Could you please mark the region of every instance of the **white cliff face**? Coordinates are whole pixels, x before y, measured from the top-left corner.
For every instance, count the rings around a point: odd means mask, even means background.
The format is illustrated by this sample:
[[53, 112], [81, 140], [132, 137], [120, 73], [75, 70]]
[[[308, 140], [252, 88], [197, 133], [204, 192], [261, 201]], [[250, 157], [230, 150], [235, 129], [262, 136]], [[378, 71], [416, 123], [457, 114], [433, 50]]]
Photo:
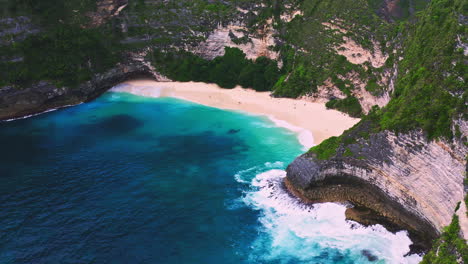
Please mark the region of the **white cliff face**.
[[[352, 95], [358, 99], [360, 103], [364, 113], [367, 114], [372, 108], [375, 104], [381, 108], [387, 105], [390, 100], [390, 89], [384, 91], [383, 95], [377, 96], [372, 94], [366, 90], [367, 82], [360, 79], [358, 73], [352, 71], [345, 76], [341, 76], [341, 80], [349, 80], [353, 85], [355, 89], [351, 90]], [[379, 84], [384, 87], [388, 87], [389, 77], [384, 76]]]
[[[351, 94], [358, 99], [364, 113], [367, 114], [375, 104], [381, 108], [387, 105], [391, 98], [390, 95], [394, 88], [394, 79], [396, 76], [396, 72], [392, 70], [385, 70], [381, 75], [381, 79], [377, 82], [381, 87], [385, 87], [383, 91], [380, 95], [374, 95], [370, 92], [366, 90], [367, 80], [362, 80], [356, 72], [352, 71], [344, 76], [340, 75], [336, 76], [342, 80], [349, 80], [355, 88], [351, 90]], [[324, 84], [317, 87], [317, 92], [307, 95], [302, 98], [314, 102], [326, 103], [332, 99], [343, 99], [347, 97], [333, 82], [330, 77], [322, 83]]]
[[[331, 48], [336, 52], [336, 54], [344, 56], [351, 63], [359, 65], [366, 71], [369, 67], [378, 68], [383, 67], [389, 56], [383, 53], [379, 43], [373, 40], [373, 49], [367, 49], [345, 34], [351, 33], [346, 25], [345, 21], [340, 19], [334, 19], [327, 22], [322, 23], [324, 29], [339, 37], [343, 41]], [[396, 67], [393, 69], [385, 69], [381, 73], [376, 75], [377, 79], [377, 84], [381, 87], [383, 87], [382, 91], [373, 92], [367, 91], [366, 87], [368, 84], [369, 80], [361, 79], [357, 72], [352, 71], [343, 76], [339, 74], [337, 77], [344, 81], [350, 81], [355, 89], [351, 89], [351, 94], [359, 100], [362, 109], [365, 114], [369, 112], [375, 104], [381, 108], [387, 105], [390, 100], [390, 96], [394, 88], [394, 82], [397, 74]], [[333, 90], [337, 95], [339, 90], [337, 86], [330, 86], [327, 80], [323, 85], [318, 87], [317, 101], [323, 101], [325, 93], [321, 92], [325, 90], [329, 91]], [[338, 98], [343, 99], [339, 95], [327, 98]]]
[[382, 155], [378, 155], [378, 149], [373, 150], [375, 155], [365, 154], [364, 166], [356, 166], [356, 163], [343, 161], [343, 168], [328, 167], [319, 173], [326, 177], [343, 174], [352, 175], [372, 184], [380, 189], [410, 212], [419, 217], [428, 221], [439, 231], [450, 223], [457, 203], [464, 199], [464, 180], [466, 167], [464, 155], [468, 152], [466, 147], [460, 147], [458, 151], [452, 150], [452, 144], [444, 140], [428, 142], [421, 132], [413, 132], [409, 134], [402, 134], [396, 135], [394, 132], [384, 132], [385, 142], [380, 149]]
[[[336, 156], [328, 160], [319, 160], [310, 153], [296, 159], [288, 168], [288, 180], [297, 191], [307, 199], [316, 200], [337, 201], [348, 200], [366, 206], [382, 214], [390, 217], [397, 224], [408, 224], [418, 232], [427, 232], [442, 231], [444, 227], [450, 224], [458, 202], [463, 201], [465, 196], [464, 183], [466, 172], [466, 162], [465, 158], [468, 152], [468, 148], [460, 138], [451, 141], [443, 140], [428, 141], [422, 130], [396, 134], [389, 131], [384, 131], [370, 135], [369, 139], [358, 138], [356, 142], [338, 148]], [[412, 216], [406, 219], [387, 210], [385, 206], [379, 205], [383, 201], [387, 204], [397, 203], [401, 208], [399, 212], [405, 211]], [[468, 221], [463, 203], [458, 213], [463, 234], [466, 239], [468, 232]], [[353, 193], [349, 188], [373, 188], [369, 192], [377, 191], [379, 198], [366, 198], [365, 189]], [[418, 219], [419, 224], [405, 222], [410, 219]], [[364, 131], [358, 128], [354, 132], [358, 135]], [[355, 179], [357, 183], [349, 184], [349, 179]], [[466, 135], [467, 131], [461, 128], [461, 133]], [[435, 229], [430, 231], [429, 225]]]
[[302, 97], [301, 99], [304, 99], [313, 102], [325, 103], [327, 102], [332, 98], [342, 99], [346, 98], [346, 95], [332, 82], [331, 78], [327, 78], [322, 85], [317, 87], [317, 92]]
[[[190, 51], [203, 57], [203, 58], [211, 60], [219, 56], [223, 56], [225, 52], [224, 47], [233, 47], [238, 48], [243, 51], [248, 59], [255, 59], [261, 56], [264, 56], [274, 60], [278, 60], [279, 54], [269, 48], [275, 45], [275, 39], [273, 36], [275, 32], [271, 24], [272, 22], [270, 18], [265, 25], [254, 34], [248, 34], [249, 31], [247, 27], [241, 23], [232, 23], [225, 27], [221, 25], [210, 34], [206, 40]], [[250, 39], [245, 43], [235, 44], [231, 38], [230, 34], [233, 34], [235, 37], [240, 38], [246, 37]]]
[[303, 11], [299, 10], [294, 10], [290, 12], [286, 12], [282, 14], [281, 13], [280, 19], [281, 17], [281, 20], [287, 23], [292, 21], [296, 16], [303, 16]]
[[88, 13], [88, 15], [91, 19], [91, 25], [94, 26], [99, 26], [101, 25], [108, 19], [115, 16], [118, 16], [123, 9], [128, 5], [128, 0], [99, 0], [96, 4], [96, 10], [97, 11]]
[[[347, 36], [342, 35], [343, 43], [335, 47], [334, 48], [337, 54], [345, 56], [348, 61], [354, 64], [362, 64], [368, 62], [375, 68], [380, 68], [384, 65], [389, 56], [383, 53], [380, 47], [380, 43], [376, 41], [372, 40], [373, 46], [373, 50], [366, 49], [351, 38]], [[322, 23], [322, 24], [326, 29], [333, 30], [337, 34], [345, 34], [349, 32], [343, 25], [344, 22], [340, 20], [331, 20], [333, 21]]]
[[383, 66], [388, 58], [388, 55], [382, 53], [379, 43], [375, 41], [373, 41], [374, 50], [372, 51], [364, 48], [359, 44], [352, 39], [348, 37], [343, 37], [344, 43], [335, 48], [337, 53], [346, 57], [348, 61], [354, 64], [362, 64], [368, 62], [375, 68], [379, 68]]
[[450, 143], [443, 141], [433, 141], [428, 144], [426, 140], [421, 134], [405, 135], [401, 134], [397, 136], [393, 133], [387, 133], [387, 138], [394, 152], [390, 157], [390, 163], [385, 162], [381, 164], [376, 160], [374, 164], [378, 177], [368, 178], [378, 186], [396, 199], [408, 209], [426, 219], [439, 230], [450, 223], [456, 204], [463, 199], [463, 184], [465, 168], [464, 157], [458, 153], [450, 152]]
[[458, 209], [457, 214], [459, 218], [459, 224], [461, 229], [462, 235], [465, 240], [468, 240], [468, 226], [467, 207], [465, 201], [463, 201], [460, 206], [459, 211]]

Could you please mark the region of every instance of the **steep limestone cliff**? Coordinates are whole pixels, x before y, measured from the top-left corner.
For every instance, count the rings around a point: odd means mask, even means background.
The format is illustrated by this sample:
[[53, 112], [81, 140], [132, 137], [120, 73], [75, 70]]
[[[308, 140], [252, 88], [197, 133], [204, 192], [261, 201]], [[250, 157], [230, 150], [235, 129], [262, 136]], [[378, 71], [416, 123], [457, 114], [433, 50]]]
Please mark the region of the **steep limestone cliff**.
[[[463, 14], [463, 1], [439, 0], [431, 2], [429, 6], [418, 18], [418, 22], [410, 29], [409, 34], [402, 47], [401, 57], [395, 70], [401, 73], [391, 81], [392, 85], [388, 104], [381, 108], [373, 107], [360, 123], [339, 137], [329, 139], [295, 160], [288, 168], [286, 184], [292, 192], [307, 201], [327, 201], [350, 202], [356, 206], [347, 210], [347, 217], [365, 224], [384, 223], [395, 230], [407, 229], [417, 238], [415, 242], [427, 250], [431, 240], [442, 233], [445, 227], [451, 224], [458, 203], [467, 196], [466, 183], [468, 140], [466, 73], [461, 65], [466, 65], [466, 56], [463, 47], [467, 39], [464, 33], [467, 24]], [[460, 226], [460, 236], [467, 239], [467, 215], [458, 213]]]
[[[467, 149], [461, 141], [448, 142], [443, 140], [428, 142], [422, 131], [396, 135], [394, 132], [386, 131], [370, 135], [369, 139], [361, 138], [351, 144], [338, 146], [336, 155], [328, 160], [320, 160], [311, 152], [299, 157], [287, 168], [288, 176], [287, 181], [291, 190], [307, 200], [325, 202], [343, 202], [348, 201], [359, 207], [364, 207], [372, 210], [374, 214], [361, 216], [349, 208], [348, 218], [371, 224], [375, 223], [372, 218], [380, 217], [385, 218], [397, 228], [409, 230], [427, 242], [436, 237], [445, 225], [450, 223], [456, 204], [464, 198], [464, 192], [463, 183], [466, 169], [465, 160]], [[355, 137], [361, 131], [358, 127], [347, 137]]]
[[[76, 35], [89, 34], [91, 45], [101, 45], [113, 55], [96, 56], [85, 47], [80, 51], [83, 63], [61, 62], [64, 66], [52, 71], [79, 69], [87, 73], [76, 73], [80, 80], [73, 80], [74, 86], [92, 79], [94, 74], [109, 71], [116, 62], [124, 63], [128, 54], [149, 49], [170, 54], [185, 50], [210, 60], [223, 55], [225, 47], [236, 47], [242, 50], [249, 60], [264, 56], [277, 61], [283, 77], [271, 81], [275, 96], [305, 97], [322, 102], [333, 100], [346, 100], [342, 103], [353, 102], [354, 113], [346, 107], [332, 107], [358, 116], [362, 113], [368, 113], [374, 104], [382, 107], [388, 103], [391, 80], [395, 78], [394, 63], [388, 61], [389, 56], [395, 56], [392, 48], [400, 41], [389, 33], [395, 25], [376, 15], [387, 3], [382, 0], [359, 0], [359, 4], [349, 0], [325, 2], [291, 0], [271, 1], [189, 1], [141, 0], [137, 1], [117, 0], [94, 0], [61, 2], [56, 0], [33, 2], [8, 0], [4, 12], [0, 13], [0, 45], [6, 48], [0, 54], [0, 87], [33, 88], [41, 81], [46, 81], [60, 87], [63, 80], [71, 78], [66, 73], [54, 74], [38, 74], [33, 72], [33, 67], [50, 68], [48, 63], [34, 63], [47, 60], [39, 56], [38, 41], [53, 43], [53, 38], [73, 39], [69, 36], [63, 36], [63, 32], [71, 31]], [[49, 49], [62, 49], [63, 57], [68, 57], [79, 41], [75, 43], [65, 43]], [[107, 57], [112, 57], [112, 63], [103, 65]], [[358, 10], [348, 8], [352, 6], [359, 6]], [[84, 32], [72, 28], [79, 26]]]

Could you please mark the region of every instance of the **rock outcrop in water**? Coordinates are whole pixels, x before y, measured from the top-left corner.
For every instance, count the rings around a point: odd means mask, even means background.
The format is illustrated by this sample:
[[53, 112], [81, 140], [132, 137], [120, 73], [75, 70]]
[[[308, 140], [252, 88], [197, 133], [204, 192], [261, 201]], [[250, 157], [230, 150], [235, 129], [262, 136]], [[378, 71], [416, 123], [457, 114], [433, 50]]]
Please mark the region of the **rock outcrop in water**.
[[[449, 142], [444, 140], [428, 142], [427, 137], [421, 132], [415, 131], [411, 133], [397, 135], [393, 132], [386, 131], [370, 135], [368, 139], [360, 138], [354, 143], [338, 147], [336, 155], [328, 160], [319, 160], [314, 153], [309, 152], [299, 157], [288, 166], [286, 183], [290, 190], [307, 201], [318, 202], [352, 202], [356, 207], [347, 211], [347, 218], [366, 224], [384, 223], [393, 230], [407, 229], [417, 238], [416, 245], [427, 249], [431, 241], [441, 232], [442, 228], [450, 223], [457, 203], [464, 199], [464, 179], [466, 171], [465, 157], [467, 148], [460, 139]], [[358, 128], [353, 131], [351, 137], [356, 136], [362, 131]], [[468, 130], [466, 121], [462, 128], [466, 137]]]

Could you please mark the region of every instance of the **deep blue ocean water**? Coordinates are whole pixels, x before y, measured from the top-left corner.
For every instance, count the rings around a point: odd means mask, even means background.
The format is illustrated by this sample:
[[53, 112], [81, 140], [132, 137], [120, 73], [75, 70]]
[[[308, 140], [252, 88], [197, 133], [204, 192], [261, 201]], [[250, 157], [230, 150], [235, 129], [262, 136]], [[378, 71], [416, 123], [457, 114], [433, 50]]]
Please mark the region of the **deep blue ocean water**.
[[312, 208], [301, 204], [282, 189], [281, 181], [287, 164], [304, 151], [295, 134], [285, 129], [276, 127], [267, 118], [211, 108], [172, 98], [149, 98], [123, 93], [109, 92], [93, 102], [21, 120], [0, 123], [0, 263], [283, 263], [415, 263], [419, 257], [402, 258], [408, 249], [410, 242], [405, 232], [391, 234], [381, 227], [366, 228], [344, 220], [344, 206], [332, 204], [317, 205]]

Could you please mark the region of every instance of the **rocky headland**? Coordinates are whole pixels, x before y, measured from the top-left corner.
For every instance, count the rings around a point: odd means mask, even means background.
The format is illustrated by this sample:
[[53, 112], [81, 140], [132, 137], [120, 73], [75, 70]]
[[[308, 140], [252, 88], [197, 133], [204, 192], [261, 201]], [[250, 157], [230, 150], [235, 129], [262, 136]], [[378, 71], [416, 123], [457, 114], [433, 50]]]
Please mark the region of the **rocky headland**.
[[[319, 159], [315, 153], [309, 152], [299, 157], [288, 166], [286, 184], [289, 190], [308, 202], [350, 202], [355, 206], [347, 210], [346, 215], [348, 219], [369, 225], [380, 223], [392, 230], [409, 230], [415, 244], [414, 250], [430, 248], [431, 243], [451, 221], [457, 203], [463, 200], [465, 193], [463, 183], [466, 171], [465, 157], [467, 150], [461, 141], [429, 141], [422, 131], [398, 135], [387, 131], [370, 135], [368, 139], [357, 136], [366, 127], [362, 125], [347, 136], [359, 138], [354, 142], [346, 145], [344, 143], [339, 146], [334, 157], [324, 160]], [[468, 130], [465, 122], [464, 130], [465, 136]]]

